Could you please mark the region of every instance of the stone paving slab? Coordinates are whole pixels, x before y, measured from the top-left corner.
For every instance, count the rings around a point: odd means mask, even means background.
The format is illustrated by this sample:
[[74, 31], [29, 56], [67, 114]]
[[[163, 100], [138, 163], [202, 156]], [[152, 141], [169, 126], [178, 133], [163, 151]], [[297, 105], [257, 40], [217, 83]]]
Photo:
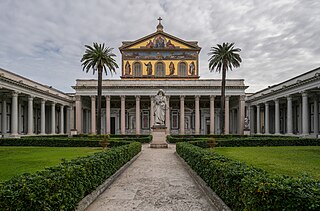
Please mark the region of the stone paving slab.
[[142, 153], [115, 181], [112, 185], [103, 192], [86, 210], [89, 211], [109, 210], [124, 211], [134, 210], [149, 211], [187, 211], [191, 210], [198, 211], [202, 210], [204, 211], [215, 210], [209, 200], [205, 195], [198, 187], [182, 164], [177, 158], [175, 154], [175, 145], [169, 145], [169, 148], [161, 149], [153, 148], [149, 148], [149, 145], [143, 145]]

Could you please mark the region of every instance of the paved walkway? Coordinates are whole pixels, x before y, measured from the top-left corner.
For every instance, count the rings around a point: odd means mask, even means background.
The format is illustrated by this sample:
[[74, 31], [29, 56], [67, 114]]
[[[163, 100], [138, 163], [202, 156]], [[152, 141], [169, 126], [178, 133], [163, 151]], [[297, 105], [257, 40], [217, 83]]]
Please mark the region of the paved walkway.
[[114, 183], [99, 196], [87, 209], [87, 211], [107, 210], [124, 211], [130, 210], [161, 211], [187, 211], [214, 210], [206, 197], [198, 187], [174, 153], [175, 149], [175, 145], [170, 145], [168, 149], [159, 149], [149, 148], [148, 145], [143, 145], [142, 154], [118, 177]]

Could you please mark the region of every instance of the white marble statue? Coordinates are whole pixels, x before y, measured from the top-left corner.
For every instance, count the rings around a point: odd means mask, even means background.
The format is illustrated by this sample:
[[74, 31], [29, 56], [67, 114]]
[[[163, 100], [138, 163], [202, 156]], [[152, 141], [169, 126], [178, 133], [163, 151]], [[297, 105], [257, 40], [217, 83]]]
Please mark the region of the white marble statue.
[[164, 125], [165, 123], [165, 118], [166, 100], [165, 95], [163, 90], [161, 89], [160, 89], [154, 99], [154, 119], [155, 125]]
[[244, 122], [244, 129], [249, 129], [249, 125], [250, 121], [248, 117], [245, 117]]

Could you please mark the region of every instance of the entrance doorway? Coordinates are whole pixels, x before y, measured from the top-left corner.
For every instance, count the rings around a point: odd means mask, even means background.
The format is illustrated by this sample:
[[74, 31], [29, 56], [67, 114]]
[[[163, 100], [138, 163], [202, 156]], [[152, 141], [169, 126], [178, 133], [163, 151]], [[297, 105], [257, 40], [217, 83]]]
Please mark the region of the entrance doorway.
[[110, 122], [110, 132], [111, 134], [115, 134], [115, 117], [111, 117]]

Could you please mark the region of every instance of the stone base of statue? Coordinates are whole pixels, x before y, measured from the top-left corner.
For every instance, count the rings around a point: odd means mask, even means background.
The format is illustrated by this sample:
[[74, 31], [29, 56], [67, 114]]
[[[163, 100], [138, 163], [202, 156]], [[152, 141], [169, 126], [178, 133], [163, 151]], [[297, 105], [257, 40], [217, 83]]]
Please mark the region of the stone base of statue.
[[153, 125], [155, 126], [151, 127], [152, 131], [151, 134], [153, 138], [151, 144], [150, 143], [150, 148], [168, 148], [168, 145], [166, 141], [166, 131], [167, 127], [164, 125]]
[[250, 129], [244, 129], [244, 135], [249, 136], [250, 134]]

